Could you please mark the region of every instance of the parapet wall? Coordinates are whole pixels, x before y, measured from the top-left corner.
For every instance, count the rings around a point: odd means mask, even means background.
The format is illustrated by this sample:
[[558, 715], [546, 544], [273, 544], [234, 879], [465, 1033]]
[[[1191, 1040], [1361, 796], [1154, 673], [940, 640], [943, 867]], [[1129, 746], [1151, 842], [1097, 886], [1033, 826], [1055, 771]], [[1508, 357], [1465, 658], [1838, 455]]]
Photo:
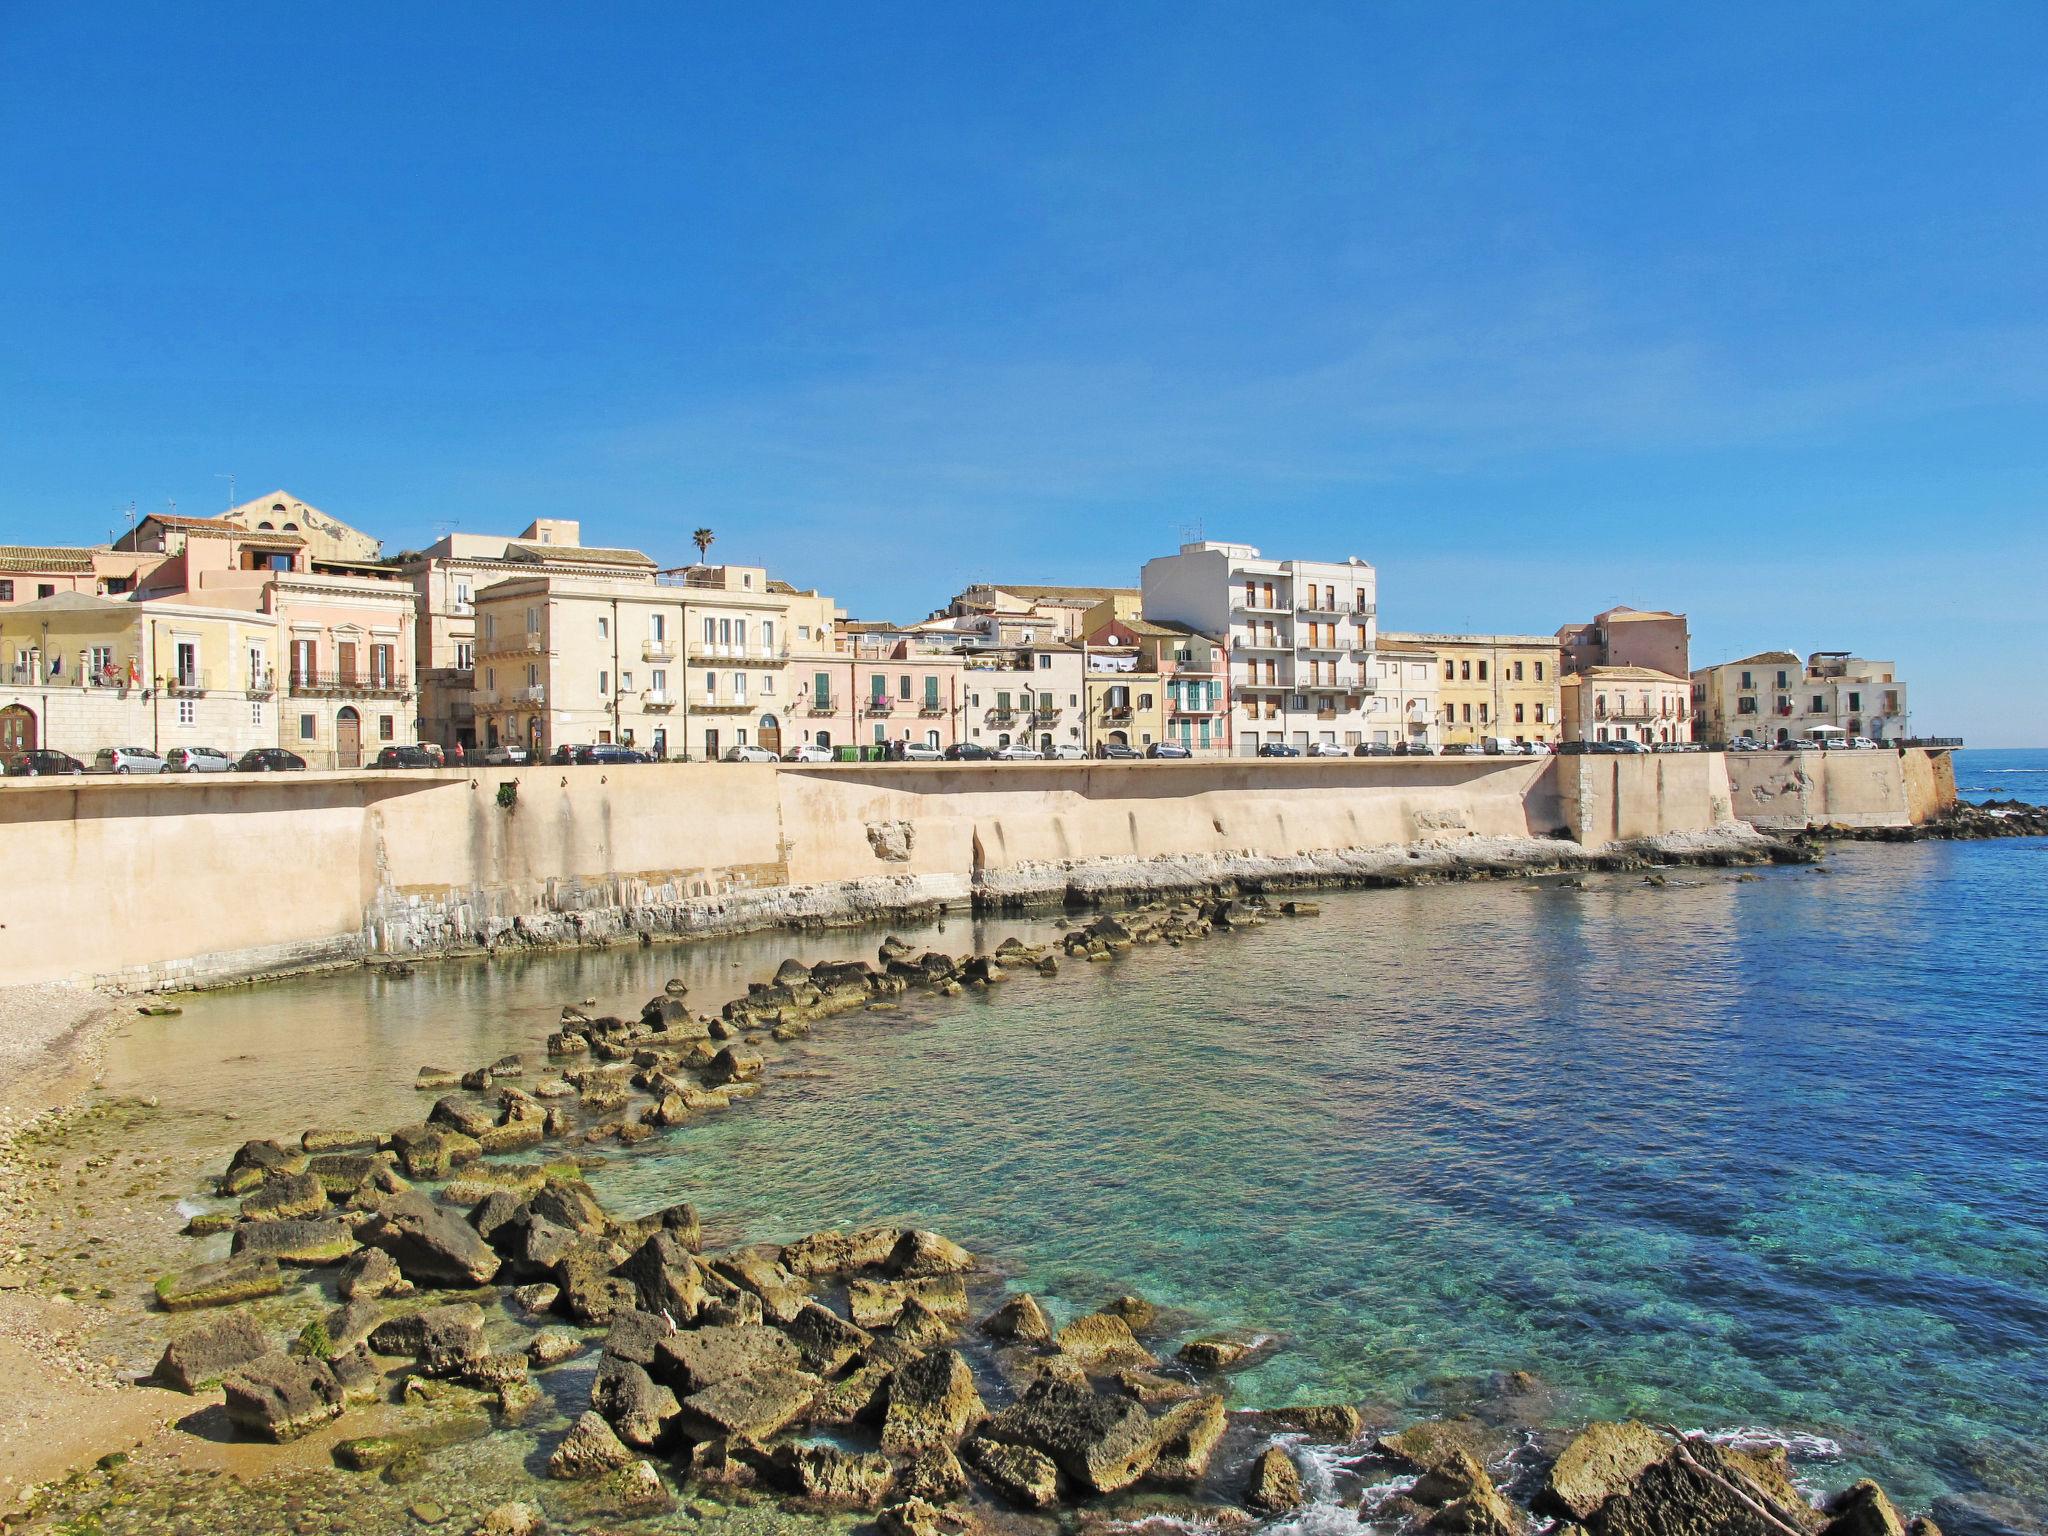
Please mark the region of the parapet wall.
[[1953, 760], [1949, 752], [1921, 750], [1772, 751], [1725, 754], [1735, 815], [1765, 831], [1794, 831], [1820, 826], [1891, 827], [1918, 825], [1940, 815], [1955, 799]]
[[1182, 859], [1191, 868], [1460, 839], [1572, 836], [1583, 845], [1732, 826], [1728, 768], [1717, 754], [1632, 757], [1373, 759], [1156, 763], [753, 766], [692, 764], [204, 778], [21, 780], [0, 785], [0, 835], [9, 874], [0, 894], [0, 983], [53, 980], [131, 987], [201, 983], [384, 954], [430, 954], [500, 944], [847, 921], [969, 901], [977, 892], [1058, 891], [1061, 869]]

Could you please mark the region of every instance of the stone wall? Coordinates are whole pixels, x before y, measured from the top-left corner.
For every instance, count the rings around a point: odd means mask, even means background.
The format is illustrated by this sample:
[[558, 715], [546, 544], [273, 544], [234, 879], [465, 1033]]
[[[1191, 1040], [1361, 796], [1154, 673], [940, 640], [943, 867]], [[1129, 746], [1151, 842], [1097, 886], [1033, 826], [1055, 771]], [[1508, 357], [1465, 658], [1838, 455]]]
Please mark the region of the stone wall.
[[1953, 762], [1948, 752], [1911, 749], [1904, 751], [1769, 751], [1725, 754], [1736, 815], [1765, 831], [1790, 831], [1831, 824], [1852, 827], [1914, 826], [1939, 815], [1955, 798]]

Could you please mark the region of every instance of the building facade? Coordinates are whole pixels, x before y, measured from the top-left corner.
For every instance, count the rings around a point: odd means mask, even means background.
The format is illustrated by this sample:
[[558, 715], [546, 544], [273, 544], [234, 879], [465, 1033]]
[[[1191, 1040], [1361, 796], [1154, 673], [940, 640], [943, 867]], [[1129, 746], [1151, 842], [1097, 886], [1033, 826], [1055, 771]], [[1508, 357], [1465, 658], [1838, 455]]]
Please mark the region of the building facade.
[[1078, 644], [1054, 641], [998, 652], [970, 653], [962, 658], [960, 740], [995, 750], [1023, 741], [1046, 753], [1067, 745], [1088, 752], [1094, 744], [1087, 737], [1087, 689], [1082, 650]]
[[1438, 712], [1438, 662], [1435, 652], [1424, 646], [1404, 642], [1390, 632], [1382, 632], [1374, 659], [1377, 685], [1368, 701], [1365, 741], [1399, 750], [1435, 750], [1442, 742], [1442, 729]]
[[1431, 652], [1436, 659], [1438, 744], [1478, 746], [1490, 738], [1525, 743], [1553, 743], [1561, 739], [1560, 698], [1561, 649], [1557, 639], [1539, 635], [1382, 632], [1381, 644]]
[[1663, 611], [1647, 611], [1618, 606], [1595, 616], [1590, 623], [1561, 627], [1556, 633], [1564, 675], [1602, 666], [1642, 667], [1680, 677], [1689, 677], [1689, 633], [1686, 615]]
[[1691, 683], [1672, 675], [1642, 667], [1593, 667], [1564, 678], [1560, 688], [1565, 742], [1635, 741], [1654, 747], [1692, 742]]
[[1141, 591], [1145, 618], [1223, 637], [1230, 660], [1231, 742], [1237, 755], [1255, 755], [1262, 744], [1285, 743], [1304, 748], [1315, 742], [1354, 747], [1367, 739], [1369, 701], [1379, 682], [1373, 659], [1376, 643], [1376, 575], [1372, 566], [1354, 557], [1342, 562], [1270, 559], [1249, 545], [1197, 540], [1145, 564]]
[[1857, 658], [1845, 652], [1813, 652], [1804, 663], [1790, 651], [1773, 651], [1697, 670], [1691, 675], [1697, 739], [1716, 746], [1743, 739], [1762, 744], [1784, 744], [1802, 740], [1863, 737], [1880, 742], [1896, 741], [1910, 735], [1906, 686], [1897, 677], [1894, 663]]

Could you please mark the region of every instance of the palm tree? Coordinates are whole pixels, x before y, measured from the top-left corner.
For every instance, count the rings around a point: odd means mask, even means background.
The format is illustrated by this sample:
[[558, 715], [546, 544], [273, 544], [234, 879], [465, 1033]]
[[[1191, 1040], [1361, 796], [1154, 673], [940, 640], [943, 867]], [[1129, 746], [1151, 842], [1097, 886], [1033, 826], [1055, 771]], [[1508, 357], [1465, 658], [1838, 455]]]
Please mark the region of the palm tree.
[[691, 535], [699, 551], [701, 564], [708, 553], [709, 546], [715, 541], [715, 535], [710, 528], [699, 528]]

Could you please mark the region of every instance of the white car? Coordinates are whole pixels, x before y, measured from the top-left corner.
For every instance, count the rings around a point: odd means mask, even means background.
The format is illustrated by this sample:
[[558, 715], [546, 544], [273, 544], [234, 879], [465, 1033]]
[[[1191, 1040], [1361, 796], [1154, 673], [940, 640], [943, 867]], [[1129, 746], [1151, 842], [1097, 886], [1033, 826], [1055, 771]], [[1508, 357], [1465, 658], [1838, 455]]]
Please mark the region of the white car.
[[1078, 744], [1065, 743], [1056, 745], [1051, 751], [1051, 759], [1057, 761], [1085, 761], [1087, 754]]
[[1348, 757], [1352, 755], [1350, 749], [1333, 742], [1315, 742], [1306, 747], [1305, 755], [1309, 757]]
[[[793, 763], [830, 763], [833, 759], [832, 750], [828, 747], [808, 743], [794, 747], [783, 754], [782, 761]], [[735, 747], [735, 751], [743, 750]]]
[[778, 761], [775, 754], [755, 745], [741, 744], [729, 748], [723, 756], [723, 761], [730, 763], [739, 763], [772, 764]]
[[165, 771], [175, 773], [224, 773], [233, 770], [235, 760], [218, 748], [196, 746], [172, 748], [165, 756]]
[[1879, 750], [1879, 743], [1870, 738], [1859, 736], [1848, 739], [1846, 745], [1853, 750]]
[[94, 768], [95, 772], [121, 774], [161, 774], [165, 769], [165, 760], [152, 750], [138, 747], [101, 748], [95, 755]]
[[937, 762], [945, 760], [943, 751], [938, 747], [927, 744], [905, 743], [900, 750], [901, 760], [913, 762]]
[[992, 754], [995, 760], [1008, 762], [1021, 761], [1043, 761], [1043, 755], [1034, 747], [1021, 743], [1016, 743], [999, 749]]

